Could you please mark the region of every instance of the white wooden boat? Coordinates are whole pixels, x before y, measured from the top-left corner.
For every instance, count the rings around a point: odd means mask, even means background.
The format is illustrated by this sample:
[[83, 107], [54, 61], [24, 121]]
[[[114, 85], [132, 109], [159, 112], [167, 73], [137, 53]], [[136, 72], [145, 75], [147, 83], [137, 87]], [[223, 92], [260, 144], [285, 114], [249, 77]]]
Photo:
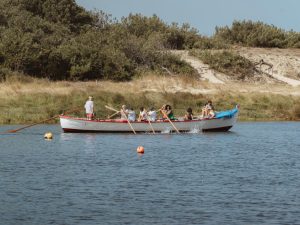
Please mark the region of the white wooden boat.
[[[60, 123], [62, 128], [64, 132], [81, 133], [85, 132], [92, 133], [96, 132], [103, 133], [119, 133], [128, 132], [132, 133], [132, 130], [127, 121], [128, 120], [114, 119], [104, 120], [98, 119], [92, 120], [88, 120], [84, 118], [78, 118], [62, 115], [60, 117]], [[178, 130], [186, 132], [193, 131], [227, 131], [236, 123], [238, 115], [238, 109], [237, 107], [234, 109], [217, 113], [214, 118], [204, 118], [185, 121], [186, 120], [174, 120], [172, 121]], [[154, 122], [151, 122], [153, 128], [156, 132], [163, 133], [174, 132], [175, 130], [170, 123], [166, 120], [158, 120]], [[152, 132], [152, 129], [147, 121], [143, 121], [139, 122], [138, 121], [130, 123], [136, 132]]]

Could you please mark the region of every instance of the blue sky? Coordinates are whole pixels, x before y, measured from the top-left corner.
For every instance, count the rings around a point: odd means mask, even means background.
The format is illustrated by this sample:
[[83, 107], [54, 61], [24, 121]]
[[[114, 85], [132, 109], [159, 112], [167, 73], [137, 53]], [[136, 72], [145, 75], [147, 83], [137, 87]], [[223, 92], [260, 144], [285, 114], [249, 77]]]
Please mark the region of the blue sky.
[[208, 35], [214, 34], [215, 26], [231, 25], [234, 20], [245, 20], [262, 21], [266, 23], [274, 25], [287, 30], [291, 30], [300, 31], [300, 0], [76, 0], [77, 3], [89, 10], [98, 9], [110, 14], [118, 19], [131, 13], [140, 13], [147, 16], [155, 14], [168, 23], [175, 22], [181, 24], [185, 22], [198, 29], [201, 34]]

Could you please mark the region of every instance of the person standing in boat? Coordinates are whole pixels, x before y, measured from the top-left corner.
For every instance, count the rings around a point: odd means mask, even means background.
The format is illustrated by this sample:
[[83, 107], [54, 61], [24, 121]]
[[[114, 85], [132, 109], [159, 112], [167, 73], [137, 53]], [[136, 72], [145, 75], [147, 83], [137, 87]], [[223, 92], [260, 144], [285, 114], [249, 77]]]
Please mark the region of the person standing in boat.
[[86, 117], [88, 120], [92, 120], [94, 115], [94, 106], [93, 97], [91, 96], [89, 96], [87, 101], [86, 102], [84, 108], [85, 106], [86, 116]]

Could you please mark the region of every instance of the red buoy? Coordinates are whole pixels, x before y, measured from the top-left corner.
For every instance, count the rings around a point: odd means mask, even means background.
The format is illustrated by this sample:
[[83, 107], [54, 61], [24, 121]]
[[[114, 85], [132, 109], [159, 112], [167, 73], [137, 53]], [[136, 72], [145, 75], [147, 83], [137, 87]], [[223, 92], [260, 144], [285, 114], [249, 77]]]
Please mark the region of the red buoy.
[[144, 154], [144, 147], [142, 146], [138, 146], [137, 149], [137, 153], [142, 154]]

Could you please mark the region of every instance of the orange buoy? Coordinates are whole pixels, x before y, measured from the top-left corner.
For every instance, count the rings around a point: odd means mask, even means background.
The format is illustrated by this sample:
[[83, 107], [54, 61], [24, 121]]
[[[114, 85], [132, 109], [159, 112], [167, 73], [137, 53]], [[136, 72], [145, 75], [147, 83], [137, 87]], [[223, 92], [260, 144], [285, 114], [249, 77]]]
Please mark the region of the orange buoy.
[[144, 147], [142, 146], [138, 146], [137, 151], [137, 153], [142, 154], [144, 154]]

